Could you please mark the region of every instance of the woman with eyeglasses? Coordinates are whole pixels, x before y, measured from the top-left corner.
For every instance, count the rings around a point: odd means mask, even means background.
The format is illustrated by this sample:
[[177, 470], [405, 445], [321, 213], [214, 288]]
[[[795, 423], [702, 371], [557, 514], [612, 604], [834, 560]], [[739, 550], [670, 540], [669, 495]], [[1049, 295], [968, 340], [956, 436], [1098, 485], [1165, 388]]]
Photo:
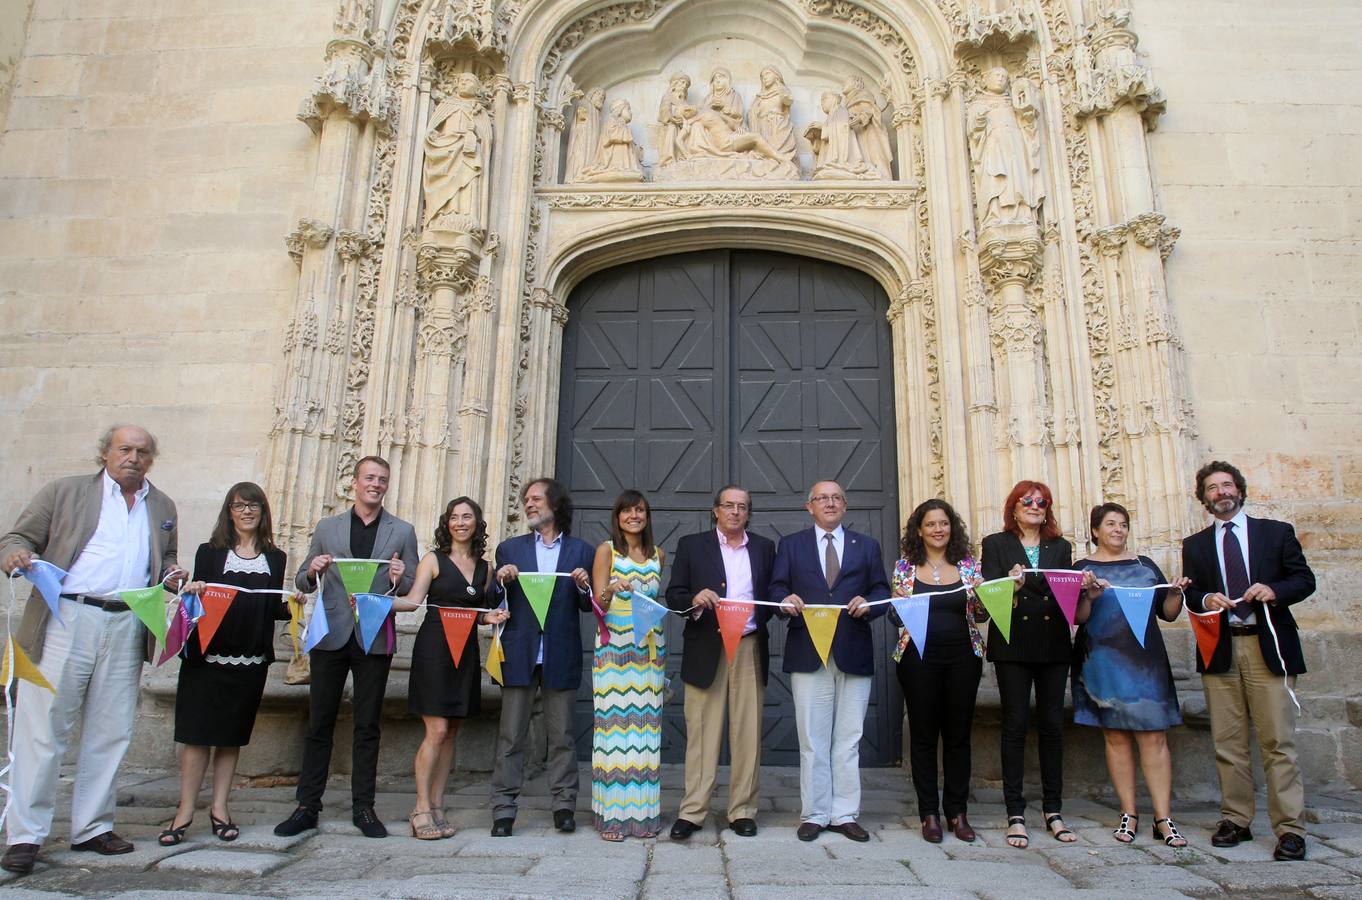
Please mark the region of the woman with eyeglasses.
[[[170, 826], [159, 834], [158, 841], [163, 847], [181, 843], [193, 819], [199, 791], [212, 754], [213, 788], [209, 812], [212, 834], [223, 841], [234, 841], [240, 834], [226, 807], [241, 748], [249, 742], [271, 663], [276, 622], [290, 617], [283, 595], [238, 592], [205, 649], [200, 643], [205, 634], [203, 621], [182, 648], [175, 711], [174, 741], [184, 745], [180, 758], [181, 794], [179, 806]], [[185, 586], [185, 593], [201, 594], [206, 582], [247, 589], [283, 589], [287, 556], [274, 545], [270, 509], [263, 489], [252, 482], [240, 482], [229, 489], [208, 542], [200, 545], [195, 556], [194, 583]]]
[[1064, 697], [1072, 649], [1069, 624], [1043, 576], [1027, 569], [1071, 569], [1072, 545], [1061, 536], [1050, 489], [1042, 482], [1025, 480], [1016, 483], [1007, 498], [1003, 513], [1003, 530], [983, 539], [981, 565], [985, 581], [1009, 576], [1016, 579], [1009, 641], [1003, 638], [995, 619], [990, 623], [987, 658], [994, 663], [1001, 704], [1001, 757], [1004, 799], [1008, 821], [1006, 839], [1010, 846], [1021, 849], [1029, 845], [1023, 784], [1025, 746], [1033, 688], [1035, 695], [1044, 824], [1055, 839], [1066, 844], [1077, 839], [1061, 818], [1063, 758]]

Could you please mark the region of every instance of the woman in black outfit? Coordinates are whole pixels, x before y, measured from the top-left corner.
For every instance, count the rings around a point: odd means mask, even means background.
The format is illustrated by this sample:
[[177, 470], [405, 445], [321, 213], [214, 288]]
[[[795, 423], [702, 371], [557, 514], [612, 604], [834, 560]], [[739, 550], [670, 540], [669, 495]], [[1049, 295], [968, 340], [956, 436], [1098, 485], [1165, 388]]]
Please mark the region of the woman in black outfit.
[[1020, 481], [1010, 491], [1003, 514], [1004, 531], [987, 536], [982, 543], [982, 573], [986, 581], [1009, 576], [1020, 579], [1013, 600], [1010, 641], [1003, 639], [995, 621], [990, 625], [987, 658], [994, 663], [1001, 701], [1001, 756], [1004, 798], [1008, 818], [1007, 841], [1013, 847], [1024, 848], [1030, 843], [1025, 821], [1026, 801], [1023, 794], [1024, 753], [1033, 685], [1035, 690], [1042, 793], [1042, 811], [1046, 826], [1057, 840], [1067, 843], [1077, 839], [1061, 819], [1063, 754], [1064, 697], [1072, 649], [1069, 624], [1042, 575], [1021, 573], [1030, 568], [1069, 569], [1072, 562], [1072, 545], [1060, 535], [1050, 489], [1039, 481]]
[[[984, 647], [978, 627], [988, 616], [972, 590], [981, 580], [978, 563], [972, 558], [965, 525], [945, 500], [931, 499], [916, 507], [905, 526], [900, 549], [903, 557], [896, 562], [891, 581], [895, 597], [938, 593], [929, 600], [925, 647], [917, 647], [906, 628], [902, 628], [894, 657], [906, 705], [910, 731], [910, 764], [924, 840], [939, 844], [943, 838], [940, 816], [943, 811], [949, 828], [960, 840], [972, 842], [976, 836], [966, 816], [971, 764], [971, 731]], [[944, 771], [944, 789], [938, 795], [937, 774], [938, 746]], [[896, 612], [890, 612], [891, 620], [903, 626]]]
[[481, 677], [477, 632], [470, 633], [456, 667], [441, 622], [439, 607], [457, 607], [479, 609], [478, 623], [500, 623], [508, 616], [505, 610], [487, 610], [492, 573], [485, 557], [487, 528], [479, 505], [466, 496], [450, 501], [435, 529], [435, 549], [420, 561], [409, 594], [394, 603], [394, 610], [414, 610], [425, 601], [426, 613], [413, 646], [409, 686], [409, 711], [422, 717], [426, 733], [415, 757], [416, 807], [409, 818], [413, 836], [426, 841], [455, 835], [457, 829], [448, 823], [444, 810], [444, 791], [453, 762], [460, 720], [480, 712]]
[[[198, 633], [191, 634], [183, 649], [176, 698], [174, 740], [185, 745], [180, 757], [181, 795], [179, 807], [170, 827], [160, 833], [157, 841], [165, 847], [181, 843], [192, 820], [200, 789], [213, 749], [213, 796], [209, 814], [213, 834], [225, 842], [235, 840], [240, 830], [231, 820], [227, 804], [241, 746], [248, 744], [265, 686], [269, 664], [274, 661], [275, 623], [289, 618], [287, 603], [281, 594], [237, 593], [204, 653]], [[198, 546], [194, 568], [195, 583], [185, 587], [185, 593], [199, 593], [206, 582], [251, 589], [282, 589], [287, 556], [274, 545], [269, 504], [263, 490], [252, 482], [241, 482], [229, 489], [209, 541]]]

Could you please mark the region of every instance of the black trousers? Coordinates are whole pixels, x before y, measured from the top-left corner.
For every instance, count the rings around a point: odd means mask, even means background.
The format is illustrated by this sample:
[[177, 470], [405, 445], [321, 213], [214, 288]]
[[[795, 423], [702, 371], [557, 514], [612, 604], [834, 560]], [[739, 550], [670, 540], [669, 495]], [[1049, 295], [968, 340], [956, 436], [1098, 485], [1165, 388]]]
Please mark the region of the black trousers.
[[391, 656], [366, 654], [359, 645], [356, 634], [352, 634], [346, 646], [338, 650], [313, 650], [310, 654], [311, 679], [308, 730], [305, 738], [303, 760], [296, 793], [298, 805], [320, 812], [330, 766], [334, 731], [347, 675], [353, 675], [352, 808], [356, 810], [373, 806], [380, 739], [380, 720]]
[[1052, 814], [1060, 813], [1062, 808], [1064, 698], [1069, 669], [1068, 663], [1028, 663], [995, 661], [995, 670], [1001, 699], [1001, 755], [1004, 800], [1008, 817], [1025, 815], [1026, 803], [1023, 793], [1024, 759], [1032, 690], [1034, 685], [1042, 793], [1042, 812]]
[[[971, 768], [971, 735], [977, 692], [983, 664], [967, 644], [963, 648], [939, 650], [929, 645], [925, 660], [919, 656], [915, 646], [909, 645], [897, 666], [897, 675], [905, 699], [910, 733], [910, 764], [920, 818], [943, 813], [948, 820], [966, 812]], [[941, 751], [944, 787], [938, 804], [938, 743]]]

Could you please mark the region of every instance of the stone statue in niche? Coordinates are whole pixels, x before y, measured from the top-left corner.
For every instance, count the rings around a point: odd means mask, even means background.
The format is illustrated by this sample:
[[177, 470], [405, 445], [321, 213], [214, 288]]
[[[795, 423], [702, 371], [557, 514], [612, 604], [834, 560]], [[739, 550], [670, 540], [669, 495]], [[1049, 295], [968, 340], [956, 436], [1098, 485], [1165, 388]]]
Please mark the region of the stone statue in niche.
[[569, 129], [564, 172], [564, 183], [581, 182], [583, 170], [592, 163], [599, 138], [598, 129], [593, 126], [592, 108], [585, 102], [577, 102], [573, 108], [573, 118]]
[[427, 232], [449, 232], [467, 235], [480, 242], [487, 220], [487, 170], [490, 159], [492, 136], [491, 120], [481, 98], [482, 84], [475, 74], [464, 72], [456, 78], [453, 95], [440, 104], [432, 115], [424, 143], [425, 155], [423, 174], [424, 210], [424, 226]]
[[681, 126], [681, 145], [685, 155], [678, 153], [670, 164], [659, 165], [656, 175], [657, 180], [687, 180], [741, 178], [754, 178], [778, 180], [798, 180], [799, 174], [797, 162], [786, 158], [762, 136], [747, 129], [742, 98], [732, 85], [731, 73], [719, 67], [712, 73], [709, 93], [697, 112]]
[[790, 119], [790, 111], [793, 101], [792, 94], [786, 86], [782, 74], [773, 66], [767, 65], [760, 72], [761, 89], [752, 103], [750, 116], [753, 130], [782, 158], [791, 161], [796, 159], [797, 147], [794, 129]]
[[892, 151], [888, 133], [882, 121], [881, 109], [860, 76], [849, 76], [844, 83], [842, 93], [852, 129], [856, 136], [865, 160], [878, 171], [883, 179], [892, 179]]
[[844, 179], [879, 180], [882, 175], [872, 166], [866, 162], [841, 94], [835, 91], [826, 91], [820, 95], [820, 105], [826, 117], [822, 123], [812, 123], [803, 132], [815, 150], [815, 165], [812, 176], [814, 180]]
[[642, 148], [634, 142], [631, 126], [632, 111], [627, 100], [617, 99], [610, 106], [610, 115], [600, 137], [600, 142], [593, 163], [581, 171], [582, 180], [590, 182], [638, 182], [643, 180], [642, 159]]
[[660, 166], [669, 165], [677, 159], [684, 159], [686, 155], [685, 132], [689, 123], [699, 112], [687, 99], [692, 80], [685, 73], [675, 73], [669, 78], [667, 90], [660, 103], [657, 118], [660, 128], [658, 148], [658, 162]]
[[1037, 113], [1029, 82], [1022, 80], [1010, 85], [1007, 71], [999, 67], [984, 73], [982, 93], [969, 105], [967, 117], [971, 156], [975, 169], [977, 218], [980, 231], [998, 227], [1015, 226], [1038, 227], [1037, 211], [1044, 197], [1040, 167], [1039, 141], [1035, 123]]

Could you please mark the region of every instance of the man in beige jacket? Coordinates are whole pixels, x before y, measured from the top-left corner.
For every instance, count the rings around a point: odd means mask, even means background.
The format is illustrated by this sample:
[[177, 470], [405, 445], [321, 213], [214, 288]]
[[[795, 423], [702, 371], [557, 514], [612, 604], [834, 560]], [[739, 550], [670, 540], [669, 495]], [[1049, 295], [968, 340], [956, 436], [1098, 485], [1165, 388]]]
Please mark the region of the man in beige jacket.
[[20, 689], [14, 720], [14, 758], [7, 828], [8, 847], [0, 868], [26, 875], [52, 827], [59, 770], [71, 730], [80, 720], [81, 737], [71, 812], [71, 848], [108, 855], [131, 852], [134, 846], [114, 833], [115, 775], [131, 740], [142, 661], [150, 658], [147, 630], [114, 592], [164, 582], [176, 588], [186, 575], [177, 565], [177, 514], [173, 502], [144, 479], [157, 454], [155, 437], [141, 427], [124, 425], [106, 430], [99, 446], [100, 472], [63, 478], [45, 485], [0, 541], [0, 567], [7, 574], [27, 567], [38, 557], [66, 571], [60, 602], [61, 622], [52, 621], [49, 609], [36, 590], [29, 597], [15, 637], [56, 691], [26, 685]]

